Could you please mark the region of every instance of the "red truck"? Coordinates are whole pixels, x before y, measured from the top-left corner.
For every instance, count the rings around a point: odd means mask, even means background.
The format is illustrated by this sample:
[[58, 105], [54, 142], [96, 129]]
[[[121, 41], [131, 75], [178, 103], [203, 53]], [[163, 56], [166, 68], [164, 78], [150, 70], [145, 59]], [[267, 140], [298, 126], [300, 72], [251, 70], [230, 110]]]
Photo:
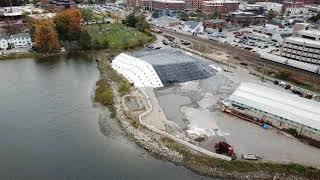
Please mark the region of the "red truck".
[[216, 153], [221, 154], [225, 154], [233, 159], [233, 160], [236, 159], [236, 156], [233, 148], [227, 143], [223, 141], [220, 142], [215, 144], [215, 149]]

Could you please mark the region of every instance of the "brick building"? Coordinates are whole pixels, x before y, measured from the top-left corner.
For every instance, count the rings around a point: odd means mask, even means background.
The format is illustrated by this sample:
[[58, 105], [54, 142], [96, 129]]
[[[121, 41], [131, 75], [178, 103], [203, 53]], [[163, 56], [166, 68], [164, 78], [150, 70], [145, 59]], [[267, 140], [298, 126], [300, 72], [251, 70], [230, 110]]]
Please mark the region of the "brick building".
[[203, 13], [207, 15], [209, 14], [220, 13], [218, 14], [225, 13], [233, 12], [239, 9], [239, 2], [234, 0], [212, 0], [210, 1], [204, 1], [203, 4], [202, 9]]
[[152, 0], [152, 5], [151, 9], [154, 10], [169, 10], [180, 11], [185, 10], [186, 6], [186, 3], [184, 1], [180, 0]]
[[266, 19], [266, 17], [261, 15], [255, 15], [254, 13], [248, 12], [232, 12], [226, 15], [220, 17], [225, 20], [234, 24], [238, 24], [242, 26], [255, 25], [264, 23]]
[[304, 4], [320, 4], [320, 0], [303, 0]]
[[203, 1], [204, 0], [185, 0], [186, 4], [186, 9], [189, 10], [200, 10], [202, 9]]

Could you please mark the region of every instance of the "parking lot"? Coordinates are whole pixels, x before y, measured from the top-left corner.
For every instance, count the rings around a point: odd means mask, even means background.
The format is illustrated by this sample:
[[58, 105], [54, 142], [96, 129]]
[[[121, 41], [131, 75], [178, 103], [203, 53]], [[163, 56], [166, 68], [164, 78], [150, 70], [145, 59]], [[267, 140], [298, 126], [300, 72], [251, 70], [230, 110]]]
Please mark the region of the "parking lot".
[[[254, 27], [249, 27], [231, 31], [224, 30], [221, 32], [219, 32], [218, 29], [205, 29], [203, 33], [196, 34], [196, 36], [206, 39], [208, 39], [222, 43], [229, 44], [233, 46], [248, 50], [252, 52], [260, 54], [261, 53], [277, 53], [281, 44], [272, 41], [271, 38], [266, 35], [261, 34], [252, 32]], [[184, 22], [176, 18], [172, 17], [163, 17], [159, 18], [154, 18], [150, 20], [152, 24], [158, 27], [169, 29], [180, 33], [192, 35], [192, 33], [184, 31], [182, 27]]]

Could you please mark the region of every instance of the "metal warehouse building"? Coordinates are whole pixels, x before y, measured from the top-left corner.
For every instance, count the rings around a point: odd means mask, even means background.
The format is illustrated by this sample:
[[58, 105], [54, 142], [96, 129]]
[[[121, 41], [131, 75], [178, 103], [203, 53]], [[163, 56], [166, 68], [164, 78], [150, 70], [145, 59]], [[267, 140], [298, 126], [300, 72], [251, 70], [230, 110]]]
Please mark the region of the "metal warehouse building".
[[318, 102], [307, 99], [283, 92], [255, 84], [249, 83], [242, 83], [230, 97], [229, 100], [230, 104], [230, 108], [241, 113], [254, 117], [258, 119], [262, 119], [269, 122], [274, 126], [285, 129], [294, 128], [302, 135], [309, 137], [315, 140], [320, 141], [320, 103]]

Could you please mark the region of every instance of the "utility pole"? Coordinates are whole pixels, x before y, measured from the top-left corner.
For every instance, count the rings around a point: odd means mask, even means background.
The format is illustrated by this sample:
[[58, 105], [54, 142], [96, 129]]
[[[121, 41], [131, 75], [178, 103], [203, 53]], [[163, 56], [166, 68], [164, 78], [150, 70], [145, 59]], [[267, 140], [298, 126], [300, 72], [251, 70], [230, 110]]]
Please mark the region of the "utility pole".
[[264, 81], [265, 76], [265, 72], [266, 64], [264, 62], [263, 67], [263, 73], [261, 81]]
[[227, 55], [228, 63], [228, 72], [230, 68], [230, 53], [228, 51]]

